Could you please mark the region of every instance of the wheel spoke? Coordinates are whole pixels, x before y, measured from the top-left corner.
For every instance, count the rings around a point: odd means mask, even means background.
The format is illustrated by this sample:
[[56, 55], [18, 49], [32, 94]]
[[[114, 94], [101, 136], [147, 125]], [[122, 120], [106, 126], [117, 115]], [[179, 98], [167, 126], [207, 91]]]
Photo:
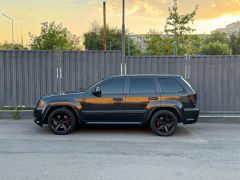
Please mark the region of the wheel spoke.
[[167, 126], [165, 124], [164, 128], [167, 134], [169, 131], [169, 130]]
[[55, 128], [57, 131], [61, 126], [60, 122]]
[[66, 131], [67, 131], [67, 127], [63, 124], [62, 125], [63, 129]]
[[162, 125], [159, 127], [159, 131], [162, 129], [164, 129], [164, 125]]

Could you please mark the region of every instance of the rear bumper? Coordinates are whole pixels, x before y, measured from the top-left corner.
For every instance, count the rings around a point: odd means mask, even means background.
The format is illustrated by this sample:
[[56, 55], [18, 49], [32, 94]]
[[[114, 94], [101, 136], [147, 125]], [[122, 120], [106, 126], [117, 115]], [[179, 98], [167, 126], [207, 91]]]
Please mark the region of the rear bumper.
[[192, 124], [197, 122], [198, 120], [200, 110], [196, 108], [186, 108], [188, 109], [184, 109], [184, 115], [183, 124]]
[[34, 122], [38, 125], [42, 127], [44, 123], [43, 110], [42, 108], [35, 108], [34, 111]]

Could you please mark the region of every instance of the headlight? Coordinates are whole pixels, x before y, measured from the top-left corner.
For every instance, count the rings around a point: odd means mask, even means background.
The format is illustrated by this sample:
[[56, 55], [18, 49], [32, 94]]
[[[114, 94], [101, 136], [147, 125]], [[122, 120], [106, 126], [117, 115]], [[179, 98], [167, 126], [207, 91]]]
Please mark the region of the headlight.
[[39, 105], [39, 107], [45, 107], [45, 102], [42, 100], [40, 100]]

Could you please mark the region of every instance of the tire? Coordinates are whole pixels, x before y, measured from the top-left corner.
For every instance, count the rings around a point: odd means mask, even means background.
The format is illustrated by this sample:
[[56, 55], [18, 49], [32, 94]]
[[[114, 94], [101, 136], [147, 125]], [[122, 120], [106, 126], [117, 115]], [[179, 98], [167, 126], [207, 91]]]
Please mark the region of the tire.
[[169, 136], [173, 135], [177, 128], [178, 120], [174, 113], [171, 112], [167, 110], [162, 110], [155, 112], [150, 121], [150, 126], [153, 132], [158, 135], [161, 136]]
[[76, 127], [76, 119], [74, 115], [70, 110], [62, 108], [60, 108], [51, 112], [48, 118], [48, 125], [51, 131], [56, 134], [61, 135], [65, 135], [71, 133]]

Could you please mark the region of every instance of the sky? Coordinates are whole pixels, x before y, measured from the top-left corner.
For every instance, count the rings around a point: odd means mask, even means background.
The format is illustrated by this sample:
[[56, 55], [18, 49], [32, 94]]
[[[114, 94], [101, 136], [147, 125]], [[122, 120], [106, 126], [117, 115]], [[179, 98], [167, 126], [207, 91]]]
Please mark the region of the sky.
[[[35, 35], [39, 35], [41, 24], [42, 22], [51, 21], [55, 21], [58, 23], [62, 23], [66, 27], [75, 35], [82, 36], [84, 32], [88, 31], [92, 23], [95, 22], [102, 24], [102, 0], [0, 0], [0, 13], [3, 13], [14, 19], [14, 31], [15, 41], [21, 43], [21, 25], [22, 28], [24, 44], [30, 44], [29, 33], [30, 32]], [[209, 33], [213, 30], [223, 27], [233, 22], [240, 20], [240, 0], [178, 0], [179, 8], [179, 12], [182, 14], [188, 13], [192, 11], [197, 4], [199, 6], [197, 15], [193, 26], [197, 31], [194, 33]], [[130, 33], [139, 34], [146, 34], [150, 29], [154, 29], [160, 32], [163, 31], [167, 15], [168, 17], [168, 7], [172, 5], [172, 0], [126, 0], [126, 27]], [[114, 27], [121, 27], [121, 0], [106, 0], [107, 4], [107, 23]], [[11, 41], [11, 24], [9, 20], [0, 14], [0, 42]]]

